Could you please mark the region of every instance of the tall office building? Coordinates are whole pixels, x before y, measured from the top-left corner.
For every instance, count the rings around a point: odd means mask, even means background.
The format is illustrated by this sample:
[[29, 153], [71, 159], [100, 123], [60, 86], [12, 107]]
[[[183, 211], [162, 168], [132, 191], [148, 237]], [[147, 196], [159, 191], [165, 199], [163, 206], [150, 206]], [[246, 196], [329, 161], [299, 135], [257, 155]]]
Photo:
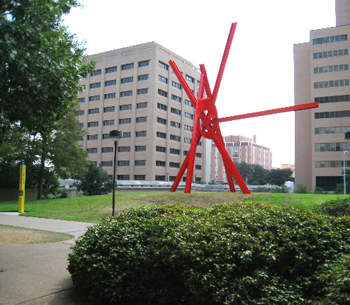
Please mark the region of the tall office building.
[[[250, 164], [256, 164], [260, 165], [264, 168], [270, 170], [272, 169], [272, 153], [269, 148], [262, 146], [257, 144], [256, 135], [253, 136], [253, 139], [239, 135], [240, 136], [234, 136], [232, 135], [223, 137], [225, 148], [234, 163], [239, 163], [244, 162]], [[227, 181], [227, 178], [221, 154], [214, 143], [212, 143], [211, 152], [211, 180], [218, 181]]]
[[[295, 112], [295, 138], [296, 142], [295, 155], [296, 159], [295, 168], [296, 185], [307, 185], [308, 189], [313, 192], [316, 187], [321, 187], [328, 191], [334, 190], [336, 184], [342, 183], [343, 152], [350, 148], [344, 136], [345, 132], [350, 130], [350, 92], [349, 81], [350, 77], [349, 64], [350, 10], [350, 0], [336, 0], [336, 27], [314, 30], [310, 31], [310, 42], [294, 45], [295, 91], [295, 105], [311, 102], [319, 102], [319, 108]], [[346, 167], [350, 167], [350, 161], [346, 161]]]
[[[194, 93], [197, 94], [199, 85], [200, 71], [191, 63], [155, 42], [151, 42], [134, 46], [92, 55], [88, 59], [96, 61], [96, 70], [80, 82], [85, 86], [85, 91], [79, 94], [80, 109], [79, 118], [79, 123], [88, 133], [81, 142], [83, 148], [88, 150], [88, 158], [97, 164], [101, 164], [108, 173], [113, 173], [114, 141], [108, 136], [111, 130], [123, 130], [123, 137], [118, 141], [117, 162], [117, 180], [173, 181], [190, 148], [194, 113], [194, 109], [187, 96], [168, 63], [170, 59], [174, 60]], [[197, 182], [205, 180], [205, 158], [206, 152], [204, 138], [197, 147], [195, 163], [195, 178]]]

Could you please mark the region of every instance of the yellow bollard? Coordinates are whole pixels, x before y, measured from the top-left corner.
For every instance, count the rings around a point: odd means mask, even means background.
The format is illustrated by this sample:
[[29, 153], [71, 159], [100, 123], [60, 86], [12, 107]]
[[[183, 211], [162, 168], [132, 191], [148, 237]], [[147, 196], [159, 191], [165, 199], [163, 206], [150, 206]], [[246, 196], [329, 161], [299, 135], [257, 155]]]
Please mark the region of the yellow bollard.
[[19, 185], [19, 191], [18, 208], [18, 212], [20, 213], [24, 213], [25, 194], [25, 190], [26, 172], [26, 167], [23, 162], [20, 166]]

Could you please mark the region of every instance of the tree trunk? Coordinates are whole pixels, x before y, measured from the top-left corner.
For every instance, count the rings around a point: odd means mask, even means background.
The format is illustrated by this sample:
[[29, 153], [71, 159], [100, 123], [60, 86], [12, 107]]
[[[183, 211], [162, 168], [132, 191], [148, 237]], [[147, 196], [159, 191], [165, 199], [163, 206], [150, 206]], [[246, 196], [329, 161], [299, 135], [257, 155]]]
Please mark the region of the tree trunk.
[[45, 166], [45, 158], [46, 157], [42, 156], [40, 167], [38, 175], [38, 187], [37, 200], [41, 200], [42, 198], [43, 182]]

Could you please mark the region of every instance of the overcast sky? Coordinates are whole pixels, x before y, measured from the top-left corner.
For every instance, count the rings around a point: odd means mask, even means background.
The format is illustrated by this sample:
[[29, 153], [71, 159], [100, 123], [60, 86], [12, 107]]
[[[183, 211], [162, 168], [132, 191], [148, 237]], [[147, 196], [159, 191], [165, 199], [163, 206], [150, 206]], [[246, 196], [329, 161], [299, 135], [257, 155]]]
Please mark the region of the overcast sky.
[[[238, 23], [216, 105], [220, 117], [246, 113], [294, 105], [294, 81], [293, 44], [308, 42], [310, 30], [335, 26], [335, 0], [296, 0], [292, 1], [272, 0], [244, 0], [188, 1], [132, 0], [125, 1], [107, 0], [83, 0], [83, 8], [75, 9], [65, 18], [65, 23], [72, 33], [76, 33], [78, 41], [85, 41], [86, 54], [93, 54], [152, 41], [160, 44], [188, 60], [198, 67], [203, 63], [206, 67], [211, 87], [214, 86], [230, 27], [232, 22]], [[256, 133], [258, 144], [269, 147], [273, 154], [273, 166], [278, 168], [282, 164], [294, 164], [295, 160], [294, 146], [295, 142], [294, 121], [294, 113], [285, 113], [224, 123], [220, 125], [223, 135], [240, 135], [251, 137]], [[313, 102], [305, 99], [305, 103]]]

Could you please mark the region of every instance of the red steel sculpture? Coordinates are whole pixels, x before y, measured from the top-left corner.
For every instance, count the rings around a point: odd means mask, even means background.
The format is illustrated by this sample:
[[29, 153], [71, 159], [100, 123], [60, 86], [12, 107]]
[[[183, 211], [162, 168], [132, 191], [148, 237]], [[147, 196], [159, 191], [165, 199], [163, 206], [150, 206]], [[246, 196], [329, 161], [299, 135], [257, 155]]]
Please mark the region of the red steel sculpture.
[[[219, 125], [220, 122], [224, 122], [267, 115], [278, 113], [308, 109], [318, 107], [318, 103], [309, 103], [292, 106], [257, 112], [220, 118], [218, 118], [217, 110], [215, 105], [222, 78], [235, 31], [237, 23], [233, 23], [231, 27], [218, 74], [213, 93], [211, 91], [206, 71], [204, 64], [200, 65], [201, 74], [198, 94], [198, 98], [196, 98], [173, 59], [169, 63], [195, 109], [192, 139], [190, 149], [179, 171], [170, 191], [175, 192], [187, 168], [187, 174], [185, 188], [185, 193], [190, 193], [192, 181], [195, 159], [197, 145], [202, 137], [213, 140], [219, 151], [222, 157], [224, 165], [226, 171], [227, 179], [231, 192], [236, 192], [233, 177], [244, 194], [250, 194], [249, 190], [226, 150]], [[204, 91], [206, 95], [204, 98]]]

